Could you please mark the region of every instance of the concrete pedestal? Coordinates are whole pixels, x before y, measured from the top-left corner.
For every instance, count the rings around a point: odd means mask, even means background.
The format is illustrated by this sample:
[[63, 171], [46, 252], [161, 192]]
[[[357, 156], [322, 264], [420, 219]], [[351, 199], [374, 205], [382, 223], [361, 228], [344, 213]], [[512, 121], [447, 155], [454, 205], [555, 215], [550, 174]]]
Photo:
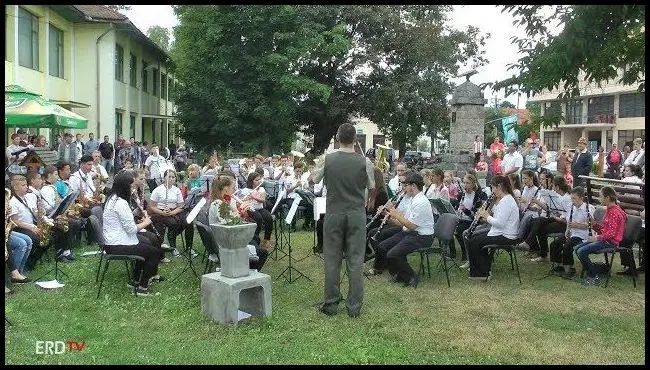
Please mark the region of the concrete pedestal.
[[237, 278], [230, 278], [223, 276], [220, 271], [204, 275], [201, 280], [201, 305], [204, 316], [223, 324], [238, 324], [238, 309], [254, 316], [271, 316], [271, 276], [250, 269], [250, 275]]

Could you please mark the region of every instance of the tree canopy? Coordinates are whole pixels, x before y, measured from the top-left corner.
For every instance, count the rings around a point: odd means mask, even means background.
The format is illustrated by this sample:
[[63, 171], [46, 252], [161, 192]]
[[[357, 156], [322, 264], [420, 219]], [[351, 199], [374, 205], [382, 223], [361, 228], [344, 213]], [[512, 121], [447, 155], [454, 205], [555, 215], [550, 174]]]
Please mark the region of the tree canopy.
[[172, 51], [181, 85], [177, 99], [179, 119], [184, 128], [181, 136], [201, 147], [231, 146], [235, 149], [270, 151], [286, 149], [299, 130], [313, 138], [313, 152], [321, 153], [327, 148], [339, 125], [348, 121], [352, 115], [364, 115], [374, 121], [383, 132], [402, 144], [413, 142], [424, 132], [444, 132], [448, 125], [446, 97], [452, 89], [448, 79], [457, 73], [458, 66], [471, 63], [473, 67], [485, 62], [481, 55], [484, 36], [473, 28], [460, 32], [449, 27], [446, 14], [452, 9], [448, 6], [412, 5], [408, 6], [377, 6], [289, 5], [285, 6], [174, 6], [180, 24], [175, 29], [175, 46]]
[[[644, 91], [645, 73], [645, 5], [613, 5], [585, 5], [553, 6], [552, 13], [547, 16], [548, 6], [534, 5], [512, 5], [504, 6], [504, 12], [512, 13], [517, 19], [513, 23], [525, 26], [527, 36], [523, 38], [512, 37], [512, 42], [525, 54], [509, 68], [515, 71], [513, 77], [494, 83], [493, 90], [505, 89], [508, 96], [516, 89], [529, 95], [541, 93], [544, 89], [561, 91], [559, 98], [579, 96], [580, 78], [584, 73], [583, 81], [600, 85], [608, 80], [629, 85], [640, 83], [639, 90]], [[550, 27], [557, 23], [563, 30], [555, 36]]]
[[170, 52], [170, 39], [169, 30], [161, 26], [155, 25], [150, 27], [147, 31], [147, 37], [151, 39], [155, 43], [162, 49], [166, 52]]

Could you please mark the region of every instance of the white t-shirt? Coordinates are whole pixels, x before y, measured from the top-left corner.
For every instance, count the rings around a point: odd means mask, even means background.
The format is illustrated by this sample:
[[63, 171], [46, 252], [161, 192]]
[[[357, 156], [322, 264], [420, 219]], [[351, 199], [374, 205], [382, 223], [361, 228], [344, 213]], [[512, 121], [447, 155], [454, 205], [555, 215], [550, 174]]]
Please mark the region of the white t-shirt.
[[149, 179], [154, 179], [162, 181], [163, 173], [161, 170], [164, 165], [163, 162], [164, 158], [161, 156], [155, 156], [149, 155], [145, 162], [145, 167], [147, 167], [149, 172]]
[[105, 208], [103, 213], [102, 230], [106, 245], [138, 245], [137, 231], [138, 232], [132, 211], [127, 201], [114, 195], [109, 198], [106, 202]]
[[[413, 196], [409, 206], [404, 215], [405, 218], [417, 226], [415, 230], [420, 235], [432, 235], [434, 232], [434, 221], [433, 214], [429, 200], [422, 192], [420, 192], [414, 196]], [[403, 225], [403, 231], [408, 231], [408, 229]]]
[[[296, 184], [300, 184], [296, 189], [300, 190], [308, 188], [308, 182], [301, 179], [295, 178], [294, 176], [290, 176], [280, 180], [280, 184], [284, 184], [284, 189], [288, 189], [287, 190], [291, 187], [295, 186]], [[295, 199], [300, 198], [300, 195], [298, 194], [294, 191], [293, 191], [286, 196], [289, 198]]]
[[[250, 198], [251, 204], [251, 208], [255, 210], [256, 210], [260, 209], [264, 207], [264, 203], [260, 201]], [[240, 194], [242, 197], [246, 197], [250, 195], [253, 191], [253, 189], [248, 188], [244, 188], [240, 190]], [[266, 194], [265, 189], [261, 186], [254, 191], [257, 193], [261, 193]]]
[[491, 226], [487, 236], [497, 236], [501, 235], [509, 239], [517, 239], [519, 226], [519, 208], [513, 196], [509, 194], [507, 194], [499, 200], [497, 204], [493, 206], [493, 216], [488, 216], [487, 221]]
[[[565, 216], [565, 219], [569, 222], [570, 217], [572, 222], [581, 223], [587, 223], [588, 218], [587, 215], [587, 203], [584, 201], [580, 207], [570, 206], [573, 212], [569, 211]], [[570, 228], [571, 237], [578, 237], [585, 241], [586, 241], [589, 233], [588, 229]], [[593, 205], [589, 205], [589, 214], [593, 219], [593, 215], [595, 208]]]
[[10, 200], [11, 211], [10, 216], [17, 215], [18, 220], [26, 223], [35, 225], [36, 221], [32, 215], [38, 215], [37, 200], [36, 195], [32, 193], [27, 193], [23, 198], [24, 203], [18, 200], [16, 196], [12, 196]]
[[81, 170], [80, 170], [71, 175], [69, 182], [70, 188], [74, 191], [82, 193], [90, 197], [94, 196], [95, 188], [94, 184], [92, 180], [92, 175], [90, 171], [84, 175]]
[[513, 168], [518, 167], [519, 169], [515, 172], [518, 174], [520, 173], [523, 165], [523, 158], [520, 153], [516, 151], [512, 154], [508, 152], [504, 155], [501, 165], [503, 172], [509, 171]]
[[432, 186], [425, 187], [423, 190], [427, 191], [426, 192], [425, 196], [429, 199], [438, 199], [438, 198], [447, 200], [448, 202], [450, 199], [449, 192], [447, 187], [443, 184], [438, 185], [432, 184], [430, 185]]
[[389, 180], [388, 185], [393, 194], [397, 194], [397, 193], [400, 189], [399, 178], [398, 176], [395, 176]]
[[56, 205], [56, 201], [57, 193], [54, 185], [44, 184], [40, 191], [41, 196], [43, 200], [43, 205], [46, 213], [50, 213], [55, 209]]
[[173, 184], [170, 188], [166, 188], [163, 183], [154, 189], [155, 190], [151, 193], [150, 200], [156, 204], [162, 210], [172, 209], [183, 205], [184, 200], [181, 192], [179, 188], [174, 185]]
[[91, 170], [91, 174], [95, 174], [95, 173], [99, 174], [100, 178], [103, 179], [108, 179], [108, 175], [106, 170], [105, 169], [101, 164], [93, 165], [93, 166]]

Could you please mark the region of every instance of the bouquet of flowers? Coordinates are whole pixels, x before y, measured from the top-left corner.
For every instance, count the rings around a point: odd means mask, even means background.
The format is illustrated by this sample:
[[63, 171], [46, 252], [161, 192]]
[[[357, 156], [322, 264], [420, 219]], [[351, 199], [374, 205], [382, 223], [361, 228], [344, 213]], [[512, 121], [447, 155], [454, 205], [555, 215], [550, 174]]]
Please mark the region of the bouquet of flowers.
[[237, 225], [245, 223], [240, 214], [229, 206], [232, 199], [231, 195], [225, 194], [222, 198], [215, 201], [218, 206], [218, 219], [221, 224], [228, 225]]

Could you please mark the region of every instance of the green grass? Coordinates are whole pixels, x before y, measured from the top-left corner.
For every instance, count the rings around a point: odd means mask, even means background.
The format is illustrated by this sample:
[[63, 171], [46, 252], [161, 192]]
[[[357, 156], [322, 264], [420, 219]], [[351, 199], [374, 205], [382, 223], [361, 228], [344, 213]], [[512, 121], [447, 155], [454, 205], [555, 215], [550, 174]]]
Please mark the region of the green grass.
[[[342, 303], [337, 316], [327, 317], [312, 306], [323, 299], [323, 260], [314, 256], [297, 263], [296, 267], [313, 280], [299, 279], [290, 284], [278, 276], [287, 265], [287, 259], [268, 261], [262, 271], [272, 276], [272, 316], [229, 327], [204, 319], [201, 312], [199, 281], [188, 271], [177, 280], [154, 284], [151, 289], [161, 295], [135, 298], [126, 286], [124, 266], [116, 261], [110, 265], [100, 299], [95, 299], [97, 288], [94, 279], [98, 256], [80, 257], [73, 264], [60, 265], [69, 275], [61, 291], [44, 291], [32, 284], [11, 287], [16, 291], [6, 299], [5, 311], [13, 326], [5, 325], [5, 364], [400, 364], [645, 364], [645, 277], [641, 277], [635, 290], [628, 277], [613, 276], [608, 288], [588, 287], [555, 277], [539, 280], [546, 272], [549, 264], [535, 264], [520, 258], [523, 285], [519, 285], [514, 271], [510, 271], [508, 258], [504, 255], [496, 257], [493, 278], [489, 283], [471, 281], [459, 270], [451, 270], [451, 288], [447, 287], [443, 272], [432, 266], [432, 278], [425, 277], [416, 290], [391, 283], [385, 274], [365, 281], [364, 305], [360, 319], [349, 319]], [[58, 355], [36, 355], [35, 347], [38, 340], [74, 340], [86, 342], [86, 350]], [[296, 257], [307, 256], [312, 250], [312, 232], [299, 232], [291, 235]], [[162, 265], [161, 274], [169, 278], [177, 276], [184, 266], [184, 259], [174, 259], [171, 263]], [[35, 279], [52, 267], [52, 262], [40, 265], [28, 275]], [[420, 259], [414, 255], [410, 263], [416, 270]], [[202, 249], [197, 232], [195, 239], [196, 249]], [[76, 254], [93, 248], [85, 245]], [[345, 279], [342, 288], [344, 296], [348, 285]]]

